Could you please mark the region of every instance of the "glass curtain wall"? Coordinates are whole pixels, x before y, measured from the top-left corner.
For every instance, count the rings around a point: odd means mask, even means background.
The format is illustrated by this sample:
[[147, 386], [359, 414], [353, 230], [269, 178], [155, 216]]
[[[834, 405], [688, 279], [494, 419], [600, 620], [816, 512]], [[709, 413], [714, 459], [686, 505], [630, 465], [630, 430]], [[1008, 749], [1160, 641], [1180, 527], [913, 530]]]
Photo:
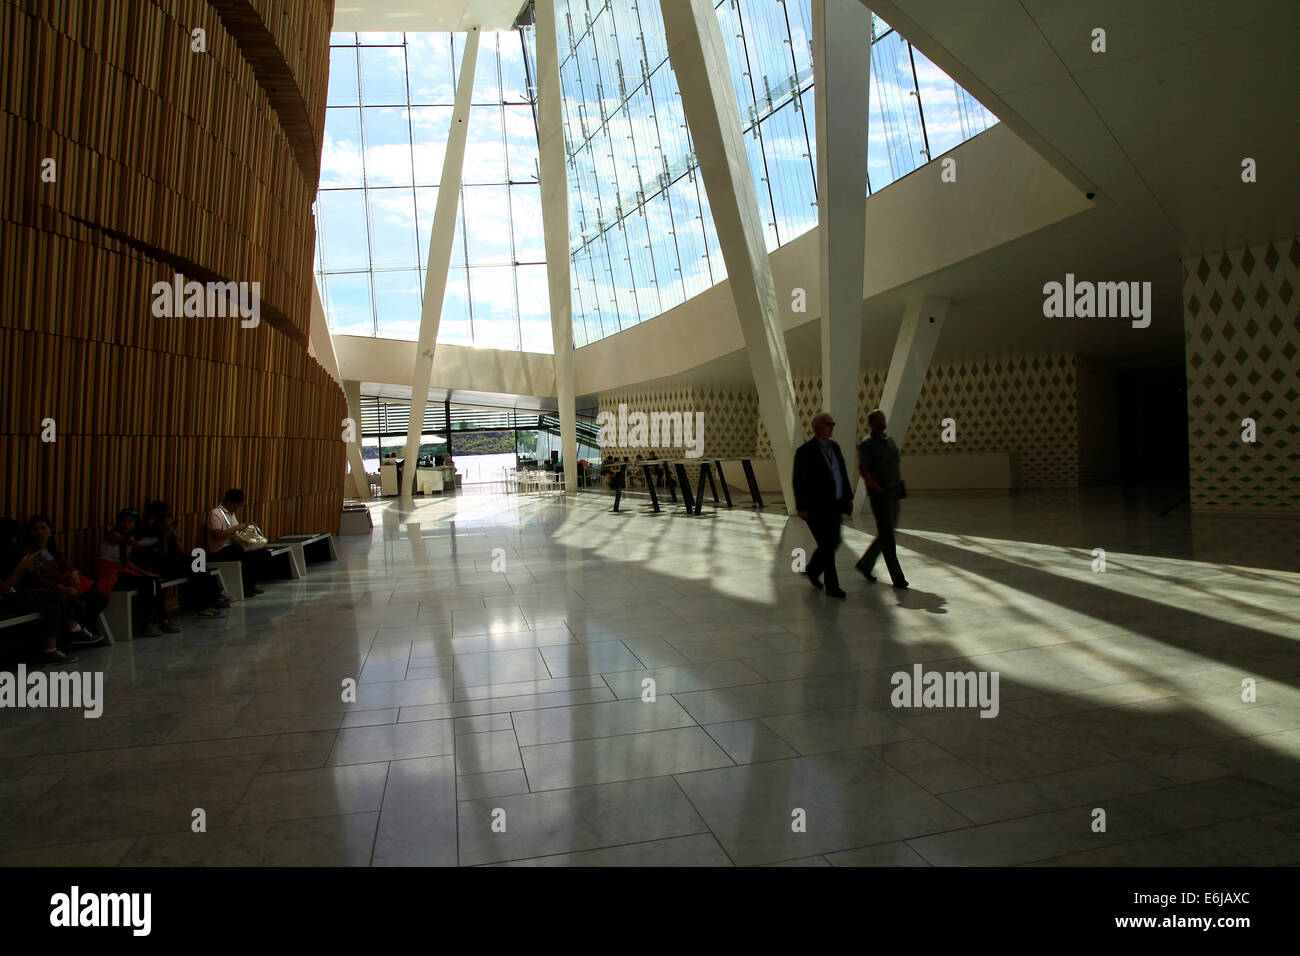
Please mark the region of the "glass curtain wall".
[[[659, 315], [725, 278], [725, 268], [668, 54], [659, 4], [652, 0], [556, 0], [569, 189], [574, 345], [580, 347]], [[417, 340], [430, 234], [464, 40], [463, 34], [337, 33], [332, 36], [330, 84], [317, 211], [317, 269], [330, 328], [337, 333]], [[526, 28], [481, 35], [458, 216], [438, 341], [445, 344], [552, 352], [538, 176], [534, 30]], [[817, 226], [811, 0], [720, 0], [716, 2], [769, 252]], [[867, 190], [877, 191], [997, 122], [996, 118], [879, 18], [873, 20]]]
[[[671, 65], [658, 3], [626, 0], [557, 0], [557, 26], [568, 160], [573, 282], [574, 345], [581, 347], [664, 312], [725, 278], [725, 270]], [[817, 225], [811, 0], [722, 0], [716, 3], [769, 252]], [[884, 187], [996, 122], [996, 118], [877, 17], [873, 22], [872, 79], [869, 120], [868, 192]]]
[[[465, 39], [462, 33], [334, 33], [331, 40], [331, 69], [317, 213], [316, 266], [330, 328], [336, 333], [418, 340], [429, 240]], [[552, 347], [541, 219], [534, 85], [520, 30], [481, 34], [476, 65], [459, 207], [438, 343], [551, 353]]]

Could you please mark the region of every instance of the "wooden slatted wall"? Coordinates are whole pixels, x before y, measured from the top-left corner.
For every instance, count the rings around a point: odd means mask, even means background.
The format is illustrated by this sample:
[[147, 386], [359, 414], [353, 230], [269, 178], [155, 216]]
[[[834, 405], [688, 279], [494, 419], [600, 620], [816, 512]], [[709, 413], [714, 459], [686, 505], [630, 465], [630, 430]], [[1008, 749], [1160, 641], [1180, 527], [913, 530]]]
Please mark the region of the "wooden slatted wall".
[[[52, 515], [69, 556], [86, 563], [118, 508], [162, 497], [171, 503], [190, 541], [226, 487], [244, 488], [248, 515], [272, 535], [338, 529], [345, 457], [340, 432], [347, 405], [341, 389], [307, 353], [315, 228], [311, 213], [323, 126], [332, 4], [321, 0], [245, 0], [257, 16], [235, 19], [236, 36], [217, 8], [229, 0], [0, 0], [5, 69], [0, 75], [0, 164], [7, 188], [0, 198], [0, 457], [0, 513], [22, 519], [37, 511]], [[264, 313], [257, 327], [243, 328], [238, 317], [155, 317], [153, 283], [172, 281], [179, 270], [188, 278], [260, 283]], [[306, 113], [287, 123], [300, 142], [291, 144], [285, 123], [244, 54], [276, 43]], [[304, 128], [316, 165], [302, 168]], [[46, 157], [54, 159], [55, 182], [41, 181]], [[56, 441], [41, 440], [44, 420], [53, 418]], [[202, 28], [207, 50], [193, 51], [193, 29]]]

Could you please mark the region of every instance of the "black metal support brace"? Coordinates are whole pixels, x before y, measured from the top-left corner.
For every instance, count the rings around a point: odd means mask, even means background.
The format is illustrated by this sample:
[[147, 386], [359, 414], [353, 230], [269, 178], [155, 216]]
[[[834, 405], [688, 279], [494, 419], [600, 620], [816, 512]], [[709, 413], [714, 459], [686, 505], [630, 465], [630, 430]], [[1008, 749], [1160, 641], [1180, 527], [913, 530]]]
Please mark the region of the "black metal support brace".
[[652, 502], [652, 505], [654, 513], [660, 513], [660, 508], [655, 487], [654, 477], [651, 470], [651, 465], [643, 465], [643, 471]]
[[754, 506], [761, 509], [764, 505], [752, 467], [750, 459], [742, 459], [742, 465], [746, 478], [751, 497], [754, 502]]
[[721, 485], [726, 502], [727, 508], [732, 508], [733, 504], [723, 471], [721, 460], [714, 462], [718, 477], [718, 480]]
[[613, 511], [618, 513], [623, 490], [626, 483], [627, 465], [623, 463], [620, 467], [619, 474], [615, 489], [616, 493]]
[[709, 466], [707, 462], [702, 462], [695, 499], [695, 514], [699, 515], [702, 511], [705, 481], [708, 478]]
[[689, 514], [695, 511], [695, 506], [688, 477], [683, 463], [677, 463], [675, 467], [687, 513]]

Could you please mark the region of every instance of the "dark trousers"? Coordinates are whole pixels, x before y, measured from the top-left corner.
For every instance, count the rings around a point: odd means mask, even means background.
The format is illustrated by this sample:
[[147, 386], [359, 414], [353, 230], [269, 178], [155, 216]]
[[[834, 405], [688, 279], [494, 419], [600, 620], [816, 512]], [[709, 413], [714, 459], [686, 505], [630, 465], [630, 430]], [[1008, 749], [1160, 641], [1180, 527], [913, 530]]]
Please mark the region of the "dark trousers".
[[892, 495], [869, 493], [869, 502], [877, 527], [877, 535], [859, 562], [860, 567], [871, 573], [878, 557], [883, 556], [893, 584], [900, 585], [906, 581], [897, 557], [895, 535], [900, 509], [900, 499]]
[[835, 553], [841, 541], [841, 517], [839, 512], [814, 512], [810, 511], [806, 520], [817, 546], [806, 568], [806, 573], [815, 578], [824, 576], [824, 583], [827, 590], [836, 590], [840, 586], [835, 563]]
[[6, 615], [36, 613], [41, 615], [41, 637], [55, 636], [61, 640], [67, 638], [67, 622], [76, 621], [76, 615], [65, 593], [46, 588], [18, 589], [0, 597], [0, 612]]
[[241, 565], [242, 578], [245, 594], [251, 594], [260, 579], [266, 575], [266, 566], [269, 556], [265, 550], [246, 551], [231, 543], [208, 557], [208, 561], [224, 562], [239, 561]]
[[147, 625], [159, 625], [166, 617], [165, 599], [159, 579], [143, 575], [124, 572], [117, 577], [113, 590], [117, 592], [126, 591], [137, 591], [137, 606], [143, 610], [143, 619]]

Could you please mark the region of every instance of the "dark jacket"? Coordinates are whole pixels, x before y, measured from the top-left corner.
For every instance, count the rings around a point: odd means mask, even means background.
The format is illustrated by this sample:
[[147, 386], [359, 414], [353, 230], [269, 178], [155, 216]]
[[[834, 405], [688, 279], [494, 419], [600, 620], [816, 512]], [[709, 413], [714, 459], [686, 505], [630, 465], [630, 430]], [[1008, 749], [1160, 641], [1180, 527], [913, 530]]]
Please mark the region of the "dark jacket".
[[797, 449], [794, 457], [793, 480], [797, 511], [807, 511], [811, 514], [852, 513], [853, 492], [842, 454], [837, 442], [829, 441], [833, 456], [841, 473], [845, 496], [836, 502], [834, 479], [815, 436]]

